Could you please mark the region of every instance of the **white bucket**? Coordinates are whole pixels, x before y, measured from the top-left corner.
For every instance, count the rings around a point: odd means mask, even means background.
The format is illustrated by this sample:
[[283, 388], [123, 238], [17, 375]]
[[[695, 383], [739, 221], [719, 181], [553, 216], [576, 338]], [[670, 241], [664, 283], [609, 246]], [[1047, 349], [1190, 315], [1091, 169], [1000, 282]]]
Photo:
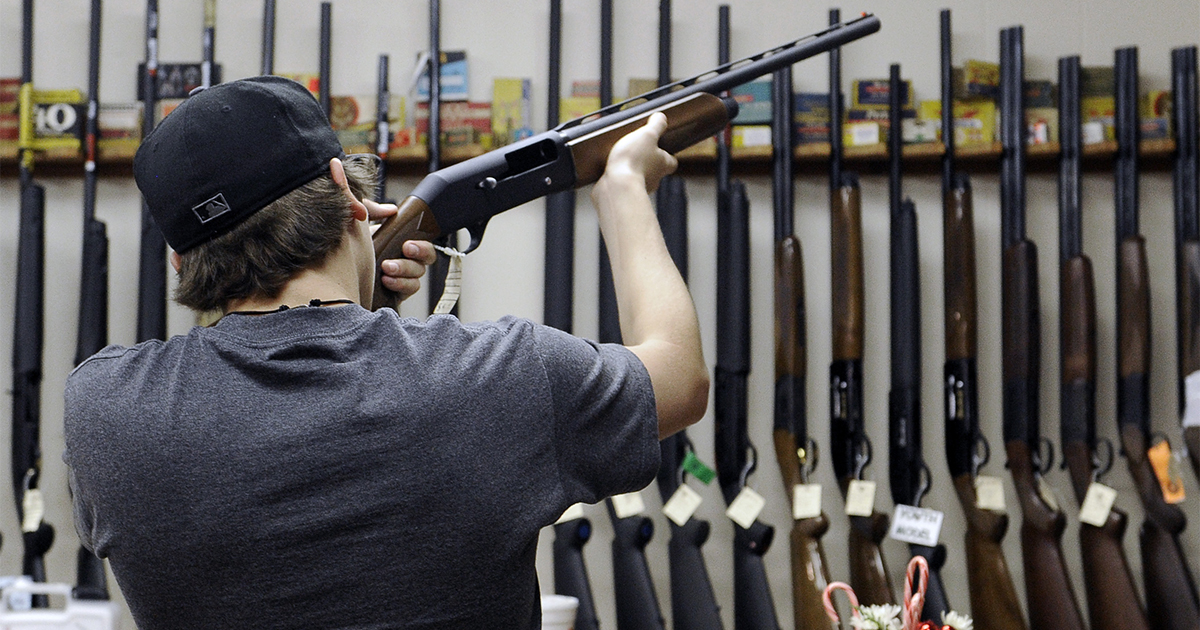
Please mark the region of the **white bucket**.
[[553, 594], [541, 596], [542, 616], [542, 630], [573, 630], [579, 600], [575, 597]]

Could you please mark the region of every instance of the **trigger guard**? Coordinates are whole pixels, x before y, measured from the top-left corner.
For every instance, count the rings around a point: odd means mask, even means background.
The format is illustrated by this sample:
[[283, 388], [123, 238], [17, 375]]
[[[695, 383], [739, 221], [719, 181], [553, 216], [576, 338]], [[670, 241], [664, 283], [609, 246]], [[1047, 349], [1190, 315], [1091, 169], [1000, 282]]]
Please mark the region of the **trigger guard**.
[[480, 245], [484, 233], [490, 219], [485, 219], [475, 224], [465, 227], [470, 237], [470, 241], [468, 247], [461, 253], [468, 254], [475, 250]]

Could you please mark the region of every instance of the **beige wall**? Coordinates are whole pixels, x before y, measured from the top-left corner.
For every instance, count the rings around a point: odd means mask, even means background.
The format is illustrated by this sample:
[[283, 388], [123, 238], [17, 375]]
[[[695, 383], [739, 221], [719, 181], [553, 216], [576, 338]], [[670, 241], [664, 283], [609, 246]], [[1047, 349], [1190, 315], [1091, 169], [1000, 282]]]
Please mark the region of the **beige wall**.
[[[1140, 46], [1142, 90], [1169, 88], [1169, 49], [1200, 39], [1200, 5], [1195, 0], [1059, 2], [953, 1], [955, 59], [997, 59], [999, 28], [1024, 23], [1029, 78], [1053, 78], [1056, 57], [1077, 52], [1086, 64], [1110, 64], [1114, 47]], [[61, 454], [62, 387], [73, 360], [79, 274], [81, 177], [40, 177], [47, 190], [46, 338], [43, 398], [44, 487], [50, 500], [47, 516], [60, 535], [48, 559], [50, 579], [72, 582], [75, 544]], [[931, 175], [913, 175], [904, 184], [921, 217], [924, 441], [934, 487], [925, 504], [947, 513], [942, 536], [951, 557], [943, 573], [952, 604], [967, 609], [962, 517], [948, 478], [942, 446], [942, 288], [939, 180]], [[519, 0], [492, 3], [445, 0], [442, 14], [443, 48], [469, 51], [472, 99], [487, 100], [494, 76], [533, 77], [535, 121], [544, 121], [547, 2]], [[512, 313], [538, 319], [542, 311], [543, 205], [537, 201], [494, 220], [483, 247], [467, 260], [462, 316], [469, 321]], [[426, 2], [335, 1], [333, 92], [367, 94], [374, 91], [376, 55], [391, 53], [393, 87], [407, 81], [407, 63], [427, 44]], [[752, 198], [753, 366], [750, 377], [752, 436], [764, 458], [751, 484], [769, 500], [763, 519], [787, 531], [789, 508], [770, 449], [773, 371], [770, 180], [757, 174], [746, 178]], [[986, 472], [1004, 477], [1013, 524], [1005, 541], [1006, 558], [1023, 593], [1015, 498], [1003, 466], [1000, 431], [999, 252], [998, 180], [990, 173], [974, 178], [978, 249], [982, 422], [995, 454]], [[867, 288], [866, 414], [878, 457], [869, 472], [880, 484], [878, 505], [890, 510], [886, 470], [888, 362], [887, 208], [885, 178], [863, 177]], [[873, 1], [842, 6], [844, 16], [872, 10], [882, 17], [883, 31], [843, 51], [845, 79], [886, 76], [888, 64], [899, 61], [922, 99], [936, 98], [938, 85], [937, 12], [945, 3]], [[1142, 229], [1151, 247], [1154, 358], [1152, 392], [1155, 429], [1176, 437], [1172, 212], [1169, 173], [1159, 171], [1142, 175]], [[796, 230], [805, 247], [809, 318], [809, 419], [812, 436], [828, 452], [826, 371], [830, 356], [827, 190], [823, 171], [805, 171], [797, 180]], [[1113, 223], [1110, 176], [1097, 172], [1085, 176], [1085, 248], [1095, 261], [1100, 329], [1099, 433], [1115, 438], [1113, 343]], [[1057, 224], [1054, 177], [1037, 173], [1028, 178], [1029, 236], [1039, 244], [1043, 319], [1043, 433], [1057, 441]], [[134, 337], [139, 199], [130, 178], [102, 177], [97, 215], [108, 223], [111, 242], [111, 341], [130, 344]], [[37, 6], [34, 79], [42, 88], [86, 86], [87, 1], [43, 0]], [[109, 0], [104, 10], [101, 100], [121, 103], [134, 100], [136, 63], [143, 58], [144, 2]], [[826, 22], [827, 5], [744, 0], [732, 3], [734, 58], [818, 29]], [[715, 361], [715, 202], [711, 177], [690, 177], [691, 278], [710, 364]], [[615, 72], [618, 93], [628, 77], [656, 74], [657, 2], [617, 2]], [[230, 80], [258, 73], [261, 2], [221, 2], [218, 8], [217, 58]], [[675, 72], [680, 77], [700, 72], [715, 63], [716, 2], [675, 2]], [[313, 73], [317, 66], [318, 0], [280, 2], [276, 70]], [[565, 1], [563, 83], [598, 75], [598, 3]], [[705, 554], [727, 627], [732, 627], [731, 527], [716, 488], [698, 488], [705, 501], [699, 512], [715, 526]], [[596, 224], [588, 201], [581, 195], [576, 244], [576, 333], [595, 335]], [[198, 60], [200, 53], [200, 2], [161, 0], [161, 60]], [[587, 510], [597, 529], [586, 556], [604, 628], [614, 628], [608, 520], [602, 507]], [[833, 526], [824, 543], [834, 579], [846, 579], [845, 538], [847, 526], [827, 456], [816, 473]], [[0, 182], [0, 266], [11, 279], [15, 269], [18, 207], [17, 183], [10, 170]], [[667, 525], [654, 487], [642, 493], [659, 529], [647, 552], [665, 616], [670, 614], [666, 555]], [[0, 5], [0, 77], [20, 72], [20, 2], [1, 0]], [[780, 621], [792, 626], [786, 536], [780, 536], [766, 560]], [[1077, 509], [1064, 471], [1048, 474], [1070, 520], [1063, 544], [1079, 595], [1083, 595], [1077, 541]], [[1143, 514], [1120, 461], [1105, 481], [1122, 492], [1116, 503], [1132, 515], [1125, 547], [1136, 574], [1141, 572], [1135, 532]], [[15, 573], [20, 565], [20, 546], [14, 513], [7, 498], [0, 500], [1, 574]], [[1200, 490], [1189, 473], [1192, 495], [1184, 507], [1193, 524], [1182, 541], [1195, 569], [1200, 570]], [[0, 284], [0, 356], [11, 354], [13, 282]], [[797, 90], [826, 90], [826, 63], [821, 59], [795, 66]], [[712, 460], [712, 413], [689, 432], [703, 457]], [[896, 584], [908, 552], [902, 543], [886, 541], [885, 550]], [[538, 547], [544, 590], [552, 588], [549, 536]], [[184, 333], [194, 320], [178, 307], [170, 313], [171, 333]], [[424, 316], [423, 294], [404, 307], [404, 315]], [[390, 181], [394, 196], [416, 184], [408, 177]], [[9, 448], [0, 449], [0, 468], [7, 470]], [[0, 414], [7, 435], [8, 406]]]

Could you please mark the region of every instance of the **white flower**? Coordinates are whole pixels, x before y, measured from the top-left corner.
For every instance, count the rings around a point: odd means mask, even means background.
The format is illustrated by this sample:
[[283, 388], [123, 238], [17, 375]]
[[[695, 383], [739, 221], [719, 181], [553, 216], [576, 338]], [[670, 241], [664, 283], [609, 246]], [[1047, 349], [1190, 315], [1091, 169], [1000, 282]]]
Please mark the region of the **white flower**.
[[861, 616], [852, 618], [851, 625], [856, 630], [900, 630], [903, 625], [899, 617], [902, 608], [893, 604], [876, 605], [860, 606], [857, 610]]
[[948, 611], [943, 617], [943, 623], [955, 630], [973, 630], [973, 621], [970, 616], [953, 611]]

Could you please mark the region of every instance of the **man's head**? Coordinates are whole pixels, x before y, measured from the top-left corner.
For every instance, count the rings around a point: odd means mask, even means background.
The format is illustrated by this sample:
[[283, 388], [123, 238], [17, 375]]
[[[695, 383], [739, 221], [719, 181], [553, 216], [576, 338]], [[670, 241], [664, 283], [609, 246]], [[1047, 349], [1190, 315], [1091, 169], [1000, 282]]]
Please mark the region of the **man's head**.
[[376, 174], [373, 161], [346, 159], [339, 141], [315, 98], [299, 84], [279, 77], [257, 77], [214, 86], [188, 98], [145, 139], [134, 160], [134, 175], [152, 214], [170, 246], [182, 256], [178, 302], [202, 310], [224, 307], [232, 300], [254, 296], [275, 296], [296, 272], [319, 265], [339, 244], [353, 222], [350, 197], [330, 176], [332, 158], [343, 158], [350, 190], [357, 199], [369, 195]]

